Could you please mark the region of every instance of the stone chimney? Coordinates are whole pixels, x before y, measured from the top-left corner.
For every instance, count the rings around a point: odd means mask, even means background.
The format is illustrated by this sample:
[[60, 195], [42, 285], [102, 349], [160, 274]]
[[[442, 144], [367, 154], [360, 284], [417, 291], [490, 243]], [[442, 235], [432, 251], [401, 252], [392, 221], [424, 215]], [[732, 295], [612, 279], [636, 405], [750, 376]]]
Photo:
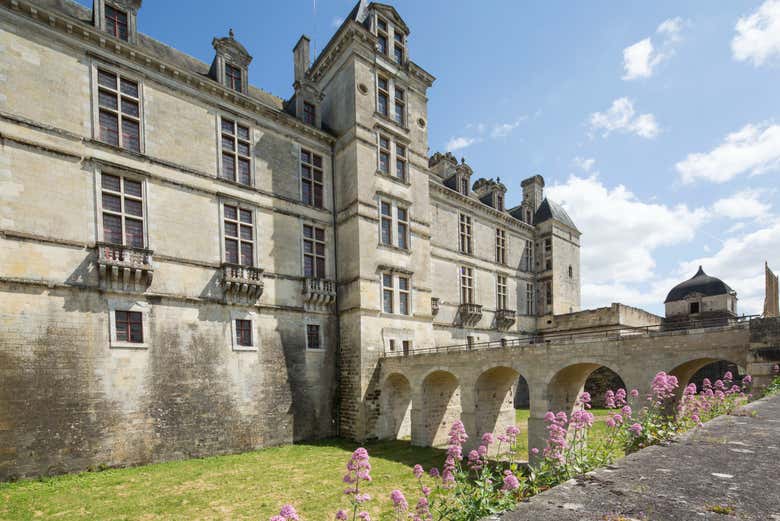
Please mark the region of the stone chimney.
[[303, 34], [294, 48], [294, 76], [295, 82], [302, 82], [310, 66], [310, 39]]
[[535, 213], [544, 199], [544, 188], [545, 184], [542, 175], [536, 175], [522, 181], [521, 184], [523, 192], [523, 203], [527, 204]]

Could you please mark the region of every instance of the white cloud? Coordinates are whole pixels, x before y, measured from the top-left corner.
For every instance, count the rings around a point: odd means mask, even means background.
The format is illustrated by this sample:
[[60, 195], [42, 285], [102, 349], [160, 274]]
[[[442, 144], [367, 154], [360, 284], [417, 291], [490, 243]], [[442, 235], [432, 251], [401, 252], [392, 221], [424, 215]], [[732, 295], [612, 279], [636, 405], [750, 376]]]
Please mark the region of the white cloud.
[[651, 139], [657, 136], [660, 130], [654, 115], [649, 113], [637, 115], [634, 106], [633, 101], [626, 97], [614, 100], [608, 111], [591, 113], [589, 120], [591, 132], [599, 130], [603, 131], [602, 136], [607, 137], [611, 132], [632, 133], [647, 139]]
[[480, 139], [461, 136], [462, 137], [455, 137], [450, 139], [446, 145], [446, 150], [450, 152], [459, 150], [470, 146], [475, 143], [479, 142]]
[[726, 182], [741, 174], [757, 175], [780, 168], [780, 125], [760, 124], [749, 124], [738, 131], [727, 135], [724, 142], [709, 152], [689, 154], [684, 160], [677, 163], [676, 168], [683, 183], [691, 183], [698, 179], [702, 179], [717, 183]]
[[575, 157], [573, 160], [573, 164], [577, 167], [581, 169], [585, 172], [590, 172], [594, 165], [596, 160], [593, 158], [587, 158]]
[[679, 41], [683, 23], [680, 17], [666, 20], [659, 25], [656, 32], [661, 37], [657, 48], [651, 37], [647, 37], [624, 49], [623, 53], [624, 67], [625, 72], [622, 78], [624, 80], [632, 80], [640, 78], [648, 78], [652, 76], [655, 68], [661, 63], [673, 56], [675, 51], [674, 47]]
[[751, 15], [739, 18], [735, 26], [736, 34], [731, 43], [732, 51], [734, 58], [740, 61], [751, 61], [754, 66], [760, 66], [766, 63], [774, 57], [780, 56], [780, 0], [767, 0]]
[[484, 122], [476, 123], [469, 123], [465, 128], [471, 132], [472, 136], [461, 136], [451, 138], [446, 145], [447, 151], [453, 151], [465, 148], [474, 144], [482, 142], [488, 139], [493, 140], [508, 137], [523, 121], [527, 120], [527, 116], [520, 116], [515, 121], [507, 123], [497, 123], [490, 125]]
[[693, 275], [700, 264], [708, 274], [720, 278], [737, 292], [739, 301], [738, 306], [739, 312], [749, 314], [760, 313], [763, 307], [764, 291], [764, 261], [768, 260], [771, 267], [778, 271], [779, 265], [772, 266], [772, 262], [780, 262], [780, 221], [775, 221], [758, 230], [736, 237], [727, 239], [719, 250], [712, 255], [681, 263], [681, 272]]
[[[701, 209], [690, 210], [686, 205], [670, 206], [642, 201], [624, 186], [607, 187], [595, 176], [585, 177], [571, 176], [565, 183], [553, 185], [547, 189], [549, 196], [563, 205], [583, 234], [581, 254], [584, 306], [604, 305], [621, 300], [633, 305], [658, 303], [663, 301], [663, 293], [674, 285], [673, 281], [659, 280], [654, 271], [656, 264], [654, 253], [658, 248], [690, 242], [697, 230], [708, 217], [708, 211]], [[651, 288], [642, 292], [637, 289], [641, 282]]]
[[720, 199], [712, 205], [712, 212], [716, 215], [732, 219], [760, 219], [768, 217], [771, 209], [771, 205], [762, 201], [761, 198], [764, 192], [757, 190], [746, 189], [735, 194], [729, 197]]

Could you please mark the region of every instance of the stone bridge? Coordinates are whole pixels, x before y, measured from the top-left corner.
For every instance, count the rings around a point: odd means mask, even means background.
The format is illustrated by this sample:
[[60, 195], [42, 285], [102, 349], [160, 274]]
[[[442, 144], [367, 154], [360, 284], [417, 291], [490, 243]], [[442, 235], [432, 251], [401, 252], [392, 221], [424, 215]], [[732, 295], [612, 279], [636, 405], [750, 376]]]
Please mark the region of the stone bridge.
[[648, 392], [653, 376], [661, 370], [677, 376], [682, 388], [698, 370], [713, 362], [723, 360], [734, 363], [753, 376], [759, 385], [768, 381], [772, 366], [780, 357], [780, 318], [738, 320], [725, 325], [665, 331], [658, 327], [619, 329], [545, 338], [530, 338], [477, 345], [448, 347], [414, 352], [405, 356], [387, 356], [381, 359], [379, 412], [374, 433], [383, 440], [411, 436], [412, 445], [439, 446], [446, 444], [447, 433], [452, 422], [460, 418], [474, 441], [484, 432], [500, 433], [515, 422], [514, 395], [520, 375], [524, 377], [529, 386], [530, 408], [528, 447], [543, 447], [546, 435], [543, 417], [547, 411], [571, 411], [590, 373], [604, 365], [620, 376], [628, 389], [637, 388], [643, 395]]

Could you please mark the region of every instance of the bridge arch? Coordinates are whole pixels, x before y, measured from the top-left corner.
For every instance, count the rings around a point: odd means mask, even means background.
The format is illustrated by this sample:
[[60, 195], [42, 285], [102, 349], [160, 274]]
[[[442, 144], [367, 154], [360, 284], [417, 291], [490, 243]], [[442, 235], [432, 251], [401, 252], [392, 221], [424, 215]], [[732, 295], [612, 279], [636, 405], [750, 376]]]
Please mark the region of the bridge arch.
[[476, 380], [474, 392], [475, 430], [474, 434], [478, 439], [486, 432], [501, 434], [506, 431], [507, 427], [516, 423], [516, 415], [514, 405], [514, 396], [517, 383], [521, 375], [516, 369], [506, 366], [497, 366], [483, 371]]
[[380, 402], [380, 413], [377, 423], [377, 435], [379, 439], [403, 439], [411, 436], [412, 387], [407, 377], [399, 373], [391, 373], [385, 379], [381, 387]]
[[547, 410], [555, 412], [563, 411], [569, 415], [573, 410], [576, 400], [585, 389], [585, 385], [591, 375], [599, 369], [606, 368], [610, 373], [614, 373], [626, 389], [626, 379], [617, 368], [600, 362], [589, 361], [574, 363], [558, 370], [548, 381], [546, 390]]
[[[733, 360], [717, 357], [700, 357], [679, 364], [671, 369], [668, 374], [676, 376], [678, 380], [678, 394], [682, 395], [682, 391], [692, 380], [700, 380], [696, 376], [706, 372], [706, 369], [711, 368], [718, 371], [707, 376], [713, 381], [722, 377], [725, 372], [725, 366], [730, 365], [736, 367], [736, 371], [731, 370], [735, 377], [740, 376], [744, 376], [745, 372], [744, 365], [737, 360]], [[697, 390], [701, 389], [701, 381], [694, 381], [697, 386]]]
[[422, 381], [419, 399], [415, 400], [412, 422], [412, 444], [422, 446], [441, 446], [446, 445], [448, 432], [452, 424], [461, 417], [462, 411], [460, 382], [452, 372], [444, 369], [436, 369], [427, 373]]

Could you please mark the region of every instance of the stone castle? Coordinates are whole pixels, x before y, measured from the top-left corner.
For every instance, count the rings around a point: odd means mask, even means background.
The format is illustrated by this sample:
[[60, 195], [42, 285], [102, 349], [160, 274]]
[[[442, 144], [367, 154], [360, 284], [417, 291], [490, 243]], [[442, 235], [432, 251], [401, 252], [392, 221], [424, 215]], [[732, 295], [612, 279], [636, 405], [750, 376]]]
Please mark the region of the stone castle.
[[580, 314], [579, 230], [560, 206], [544, 197], [544, 179], [537, 174], [522, 181], [522, 204], [506, 208], [506, 187], [499, 179], [475, 178], [472, 167], [448, 153], [428, 154], [427, 96], [435, 78], [412, 61], [408, 27], [393, 6], [360, 1], [313, 63], [308, 38], [302, 36], [293, 49], [294, 93], [285, 100], [253, 86], [247, 70], [253, 58], [233, 33], [213, 40], [214, 60], [207, 64], [143, 34], [136, 23], [142, 0], [96, 0], [91, 11], [70, 0], [0, 0], [0, 469], [0, 479], [241, 451], [335, 434], [359, 440], [382, 436], [380, 359], [451, 345], [515, 340], [550, 331], [616, 323], [658, 324], [658, 317], [623, 305]]

